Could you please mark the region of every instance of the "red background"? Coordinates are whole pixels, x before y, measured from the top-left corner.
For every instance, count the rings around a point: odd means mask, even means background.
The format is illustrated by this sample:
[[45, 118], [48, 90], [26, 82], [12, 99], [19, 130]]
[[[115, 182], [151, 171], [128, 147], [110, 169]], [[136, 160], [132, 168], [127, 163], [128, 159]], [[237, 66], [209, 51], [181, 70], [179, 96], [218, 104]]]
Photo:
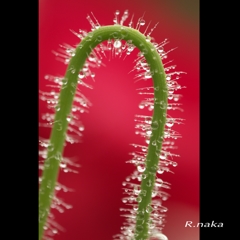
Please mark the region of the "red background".
[[[39, 5], [39, 89], [44, 90], [46, 83], [44, 79], [45, 74], [64, 75], [67, 66], [57, 61], [52, 53], [53, 50], [57, 51], [61, 43], [78, 44], [79, 40], [68, 29], [76, 30], [81, 29], [90, 31], [90, 26], [86, 18], [87, 14], [93, 13], [101, 25], [112, 25], [115, 10], [120, 10], [121, 14], [128, 8], [131, 17], [134, 13], [134, 24], [143, 15], [148, 24], [151, 20], [152, 26], [159, 22], [152, 35], [159, 44], [167, 37], [170, 43], [166, 45], [166, 50], [178, 47], [168, 55], [168, 60], [172, 60], [177, 66], [176, 70], [187, 72], [178, 80], [181, 85], [187, 87], [178, 92], [183, 96], [180, 101], [183, 105], [184, 112], [174, 112], [174, 116], [186, 119], [183, 124], [173, 128], [183, 136], [175, 142], [179, 148], [173, 152], [181, 156], [175, 159], [179, 165], [173, 169], [174, 174], [165, 173], [162, 179], [172, 184], [168, 192], [171, 196], [164, 205], [168, 208], [166, 225], [163, 232], [168, 236], [169, 240], [199, 240], [199, 228], [184, 228], [186, 221], [199, 222], [199, 216], [199, 11], [198, 0], [171, 1], [149, 0], [114, 1], [106, 0], [97, 1], [65, 0], [40, 0]], [[141, 138], [134, 133], [134, 114], [142, 114], [138, 106], [143, 97], [136, 93], [136, 89], [141, 87], [141, 83], [134, 83], [134, 73], [129, 73], [133, 67], [133, 57], [129, 57], [124, 60], [116, 58], [110, 61], [106, 58], [104, 62], [106, 66], [94, 70], [96, 74], [95, 82], [87, 81], [95, 88], [92, 90], [82, 89], [85, 95], [92, 103], [89, 113], [85, 113], [80, 116], [85, 128], [81, 143], [68, 146], [65, 152], [66, 156], [75, 157], [80, 165], [79, 174], [66, 173], [60, 172], [60, 182], [76, 191], [59, 194], [68, 203], [73, 205], [73, 208], [62, 213], [55, 213], [56, 221], [67, 230], [55, 236], [55, 240], [96, 240], [111, 240], [113, 235], [118, 233], [124, 219], [120, 215], [119, 208], [124, 206], [122, 202], [122, 183], [135, 167], [124, 162], [130, 159], [129, 153], [134, 149], [128, 144], [141, 142]], [[45, 103], [39, 101], [39, 119], [42, 112], [46, 111]], [[40, 128], [39, 133], [42, 137], [49, 135], [49, 130]]]

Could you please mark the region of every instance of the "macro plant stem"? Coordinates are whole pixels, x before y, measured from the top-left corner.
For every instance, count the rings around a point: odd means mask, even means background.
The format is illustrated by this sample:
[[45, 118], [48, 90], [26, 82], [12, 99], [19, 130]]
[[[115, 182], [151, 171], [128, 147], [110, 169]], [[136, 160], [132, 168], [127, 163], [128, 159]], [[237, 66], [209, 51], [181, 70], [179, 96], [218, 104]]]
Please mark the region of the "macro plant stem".
[[59, 171], [59, 165], [62, 159], [67, 129], [73, 101], [78, 82], [78, 75], [84, 64], [88, 56], [97, 45], [109, 39], [131, 41], [132, 44], [137, 47], [144, 56], [150, 68], [151, 75], [153, 80], [154, 92], [154, 107], [152, 119], [152, 132], [146, 158], [146, 169], [143, 173], [146, 177], [142, 178], [141, 187], [141, 200], [138, 204], [138, 209], [136, 219], [136, 229], [135, 240], [144, 240], [148, 239], [149, 215], [151, 211], [150, 206], [151, 200], [159, 158], [160, 151], [162, 146], [162, 142], [164, 135], [164, 128], [166, 120], [167, 100], [168, 91], [166, 81], [166, 76], [161, 58], [154, 45], [141, 33], [138, 30], [120, 25], [114, 25], [112, 26], [104, 26], [89, 32], [76, 48], [75, 52], [70, 61], [63, 80], [57, 106], [58, 111], [56, 111], [48, 149], [47, 157], [44, 163], [44, 167], [39, 192], [39, 240], [43, 237], [44, 228], [51, 204]]

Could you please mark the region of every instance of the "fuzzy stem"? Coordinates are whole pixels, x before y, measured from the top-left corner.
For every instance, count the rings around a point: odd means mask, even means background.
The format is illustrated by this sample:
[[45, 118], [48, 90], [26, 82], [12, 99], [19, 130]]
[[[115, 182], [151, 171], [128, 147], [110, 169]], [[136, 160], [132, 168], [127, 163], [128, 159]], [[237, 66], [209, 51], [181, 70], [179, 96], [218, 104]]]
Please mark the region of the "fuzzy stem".
[[145, 36], [135, 29], [119, 25], [101, 27], [89, 33], [80, 43], [75, 50], [75, 54], [70, 60], [63, 82], [59, 97], [58, 107], [60, 110], [56, 112], [50, 139], [50, 144], [48, 148], [47, 158], [44, 163], [44, 168], [39, 193], [39, 240], [42, 239], [44, 228], [54, 193], [55, 186], [58, 175], [60, 161], [61, 163], [68, 123], [67, 118], [70, 114], [78, 80], [78, 73], [82, 68], [87, 58], [94, 48], [103, 41], [111, 39], [131, 41], [144, 55], [148, 64], [149, 64], [154, 86], [154, 108], [152, 122], [158, 125], [157, 130], [156, 127], [152, 128], [152, 135], [150, 139], [146, 161], [146, 169], [144, 173], [147, 177], [142, 179], [141, 188], [141, 193], [145, 192], [139, 205], [138, 209], [135, 239], [140, 240], [148, 239], [148, 222], [150, 213], [146, 210], [151, 202], [151, 196], [155, 180], [156, 173], [159, 160], [159, 154], [161, 149], [164, 132], [164, 128], [166, 120], [167, 96], [167, 88], [165, 74], [161, 59], [156, 49], [152, 43], [147, 41]]

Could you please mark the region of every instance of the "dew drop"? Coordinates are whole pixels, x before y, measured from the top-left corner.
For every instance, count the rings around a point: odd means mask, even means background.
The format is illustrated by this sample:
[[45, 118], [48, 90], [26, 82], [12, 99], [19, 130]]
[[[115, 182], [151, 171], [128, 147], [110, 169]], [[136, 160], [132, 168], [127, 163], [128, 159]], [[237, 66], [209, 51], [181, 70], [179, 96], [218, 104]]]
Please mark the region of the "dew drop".
[[160, 159], [164, 160], [165, 158], [166, 160], [166, 155], [167, 154], [164, 153], [160, 154]]
[[[150, 36], [146, 36], [146, 40], [147, 42], [151, 42], [151, 37]], [[154, 50], [154, 48], [151, 48], [152, 53]]]
[[152, 117], [148, 116], [146, 117], [145, 118], [145, 123], [150, 124], [151, 124]]
[[56, 105], [55, 108], [56, 111], [60, 111], [60, 106], [58, 105]]
[[68, 79], [64, 78], [63, 80], [62, 78], [62, 85], [65, 86], [67, 85]]
[[60, 162], [60, 167], [62, 168], [66, 168], [67, 164], [66, 166], [66, 163], [62, 162], [61, 164]]
[[162, 206], [162, 209], [159, 211], [163, 212], [167, 212], [168, 210], [168, 208]]
[[53, 144], [49, 143], [48, 146], [48, 151], [51, 152], [55, 149], [54, 148]]
[[147, 174], [142, 174], [142, 179], [145, 179], [147, 176]]
[[84, 131], [84, 126], [80, 126], [79, 129], [80, 131]]
[[114, 47], [116, 48], [120, 48], [122, 45], [121, 41], [120, 40], [116, 40], [114, 43]]
[[173, 167], [176, 167], [178, 165], [177, 162], [172, 162]]
[[163, 183], [163, 180], [159, 178], [157, 178], [156, 181], [155, 185], [158, 187], [161, 187]]
[[61, 188], [60, 186], [56, 186], [55, 189], [56, 190], [58, 191], [62, 189]]
[[159, 174], [163, 174], [164, 170], [159, 168], [157, 172]]
[[158, 168], [158, 166], [156, 165], [152, 166], [151, 166], [149, 170], [149, 173], [154, 174], [155, 174]]
[[153, 191], [152, 194], [152, 198], [157, 196], [157, 191]]
[[146, 196], [147, 192], [146, 190], [141, 190], [141, 195]]
[[138, 204], [139, 203], [143, 200], [142, 199], [139, 195], [136, 200], [137, 200]]
[[176, 95], [173, 99], [174, 101], [178, 101], [179, 99], [178, 95], [177, 97]]
[[144, 104], [140, 103], [139, 106], [140, 109], [143, 109], [144, 108]]
[[147, 213], [151, 213], [152, 209], [151, 205], [149, 204], [146, 209], [146, 211]]
[[138, 206], [136, 204], [133, 208], [134, 211], [137, 211], [138, 210]]
[[155, 139], [152, 143], [153, 146], [156, 146], [156, 141]]
[[85, 77], [85, 74], [81, 71], [78, 76], [81, 80], [82, 79]]
[[153, 130], [157, 130], [159, 126], [158, 122], [157, 121], [153, 121], [151, 125], [152, 129]]
[[120, 13], [119, 9], [118, 11], [117, 9], [115, 12], [115, 15], [119, 15]]
[[152, 106], [151, 104], [148, 108], [149, 111], [152, 111], [154, 108], [153, 104]]
[[146, 168], [145, 167], [145, 166], [138, 165], [137, 168], [137, 169], [140, 173], [144, 172]]
[[137, 233], [138, 232], [142, 232], [143, 228], [143, 226], [141, 225], [137, 225], [136, 228]]
[[150, 72], [145, 72], [144, 77], [144, 79], [150, 79], [152, 76]]
[[152, 185], [152, 181], [149, 179], [146, 184], [147, 187], [151, 187]]
[[140, 20], [140, 25], [143, 26], [145, 25], [145, 20], [143, 19]]
[[163, 101], [160, 101], [160, 108], [162, 109], [166, 109], [167, 108], [167, 104]]
[[154, 223], [149, 223], [149, 229], [154, 229], [155, 225]]
[[170, 75], [166, 75], [166, 79], [167, 81], [171, 80], [171, 76]]
[[146, 152], [147, 150], [144, 146], [142, 149], [143, 152]]
[[164, 201], [165, 201], [169, 198], [167, 196], [163, 196], [162, 199]]
[[170, 128], [174, 125], [174, 119], [168, 119], [166, 123], [166, 126]]
[[57, 131], [61, 131], [62, 129], [62, 122], [57, 122]]

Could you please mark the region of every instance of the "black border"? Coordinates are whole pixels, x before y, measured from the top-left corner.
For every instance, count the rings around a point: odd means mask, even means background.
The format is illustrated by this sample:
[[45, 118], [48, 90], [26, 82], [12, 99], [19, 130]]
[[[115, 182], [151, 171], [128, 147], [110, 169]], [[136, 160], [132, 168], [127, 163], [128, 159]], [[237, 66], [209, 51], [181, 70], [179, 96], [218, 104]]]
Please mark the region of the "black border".
[[[238, 126], [238, 106], [239, 88], [235, 82], [238, 76], [237, 72], [240, 67], [236, 67], [234, 62], [236, 50], [231, 49], [234, 41], [234, 37], [237, 27], [232, 32], [234, 22], [232, 18], [234, 8], [229, 9], [227, 5], [222, 6], [218, 3], [213, 5], [205, 4], [200, 4], [200, 223], [210, 223], [210, 226], [213, 220], [216, 223], [223, 223], [223, 227], [202, 227], [200, 229], [200, 240], [213, 239], [229, 239], [234, 238], [234, 232], [238, 229], [237, 225], [239, 197], [237, 197], [239, 188], [237, 176], [239, 175], [237, 162], [239, 161], [238, 153], [239, 145], [239, 137], [237, 132]], [[237, 217], [235, 221], [234, 215]]]
[[38, 131], [38, 1], [30, 1], [26, 2], [9, 2], [9, 6], [5, 2], [3, 10], [5, 13], [2, 23], [1, 46], [2, 54], [2, 84], [1, 89], [3, 100], [1, 108], [2, 130], [2, 155], [1, 159], [2, 165], [2, 187], [1, 202], [3, 217], [2, 233], [6, 232], [7, 238], [16, 238], [33, 239], [35, 234], [37, 240], [38, 230]]

